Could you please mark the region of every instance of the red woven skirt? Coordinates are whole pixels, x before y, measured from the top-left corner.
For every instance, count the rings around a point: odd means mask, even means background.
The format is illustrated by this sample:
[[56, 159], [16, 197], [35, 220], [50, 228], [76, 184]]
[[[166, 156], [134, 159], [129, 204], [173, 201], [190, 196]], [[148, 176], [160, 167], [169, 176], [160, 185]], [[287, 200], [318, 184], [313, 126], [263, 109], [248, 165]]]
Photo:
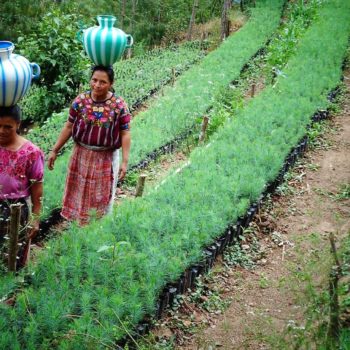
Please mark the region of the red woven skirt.
[[114, 193], [115, 177], [113, 167], [113, 151], [98, 151], [90, 150], [82, 146], [75, 144], [69, 165], [63, 201], [63, 206], [61, 214], [64, 218], [70, 221], [76, 220], [81, 225], [87, 224], [92, 213], [98, 217], [107, 213], [110, 208]]

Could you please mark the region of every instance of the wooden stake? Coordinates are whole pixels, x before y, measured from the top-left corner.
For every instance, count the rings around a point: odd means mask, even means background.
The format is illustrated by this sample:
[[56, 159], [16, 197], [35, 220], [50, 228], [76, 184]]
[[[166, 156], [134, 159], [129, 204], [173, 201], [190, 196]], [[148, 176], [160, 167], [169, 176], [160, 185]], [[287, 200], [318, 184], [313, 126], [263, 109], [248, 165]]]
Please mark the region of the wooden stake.
[[18, 248], [18, 238], [20, 227], [21, 208], [22, 204], [18, 203], [19, 204], [13, 204], [10, 206], [11, 214], [10, 223], [9, 242], [9, 246], [8, 267], [9, 271], [11, 271], [15, 272], [16, 270], [16, 263]]
[[174, 86], [176, 76], [175, 69], [176, 68], [172, 68], [172, 76], [171, 85]]
[[199, 142], [202, 143], [204, 141], [207, 127], [209, 121], [209, 117], [208, 116], [204, 116], [202, 121], [201, 130], [199, 137]]
[[145, 181], [147, 177], [147, 175], [143, 174], [141, 174], [138, 180], [138, 183], [136, 189], [135, 197], [142, 197], [145, 183]]
[[334, 258], [336, 264], [339, 270], [341, 269], [341, 265], [337, 255], [337, 252], [335, 242], [334, 234], [331, 232], [329, 236], [330, 241], [331, 245], [331, 251]]
[[206, 33], [204, 32], [201, 33], [200, 46], [201, 51], [203, 48], [203, 43], [206, 38]]
[[329, 237], [331, 245], [331, 251], [335, 261], [335, 266], [332, 267], [329, 278], [329, 290], [330, 298], [329, 302], [330, 310], [330, 320], [327, 333], [328, 341], [337, 342], [339, 338], [340, 325], [339, 314], [338, 286], [338, 282], [341, 276], [341, 265], [338, 258], [336, 249], [334, 236], [333, 233], [330, 233]]
[[252, 85], [251, 93], [251, 97], [254, 97], [255, 95], [256, 84], [254, 82]]

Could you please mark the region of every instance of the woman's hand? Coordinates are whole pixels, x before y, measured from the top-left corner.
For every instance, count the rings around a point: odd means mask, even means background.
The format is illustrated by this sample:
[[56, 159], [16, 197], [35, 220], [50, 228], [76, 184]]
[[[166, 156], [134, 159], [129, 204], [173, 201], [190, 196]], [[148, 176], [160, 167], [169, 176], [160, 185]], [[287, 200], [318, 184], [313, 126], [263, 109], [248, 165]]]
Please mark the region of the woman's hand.
[[48, 159], [48, 167], [49, 171], [54, 169], [54, 164], [58, 153], [69, 139], [71, 137], [72, 133], [73, 123], [67, 121], [62, 129], [57, 141], [50, 153]]
[[39, 231], [39, 219], [34, 219], [29, 226], [30, 228], [28, 234], [28, 238], [31, 240], [35, 238]]
[[127, 170], [127, 164], [126, 164], [123, 162], [120, 167], [119, 172], [119, 176], [118, 180], [121, 181], [123, 180], [126, 174]]
[[32, 212], [29, 225], [30, 227], [28, 234], [28, 239], [32, 239], [36, 236], [39, 231], [40, 214], [41, 212], [43, 193], [43, 184], [42, 182], [32, 183], [30, 190], [31, 194], [32, 208]]
[[56, 152], [52, 150], [49, 155], [48, 160], [48, 168], [49, 170], [53, 170], [54, 168], [54, 164], [57, 157], [57, 153]]
[[122, 163], [119, 170], [119, 181], [123, 180], [126, 174], [127, 170], [129, 155], [131, 143], [131, 138], [130, 131], [128, 130], [122, 130], [120, 134], [121, 138], [122, 148]]

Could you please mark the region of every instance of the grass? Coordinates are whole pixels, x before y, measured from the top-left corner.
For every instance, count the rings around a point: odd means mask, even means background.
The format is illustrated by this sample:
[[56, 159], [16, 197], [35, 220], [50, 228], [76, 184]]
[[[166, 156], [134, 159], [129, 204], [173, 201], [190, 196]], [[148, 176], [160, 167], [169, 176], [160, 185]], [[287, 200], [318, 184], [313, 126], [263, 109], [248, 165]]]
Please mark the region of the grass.
[[[334, 349], [342, 350], [349, 349], [350, 332], [346, 325], [341, 323], [340, 332], [338, 337], [334, 339], [329, 336], [328, 331], [330, 307], [329, 282], [328, 281], [331, 268], [334, 263], [328, 249], [327, 243], [319, 233], [313, 233], [304, 235], [302, 240], [297, 243], [297, 254], [294, 261], [291, 265], [291, 273], [287, 282], [285, 282], [281, 289], [288, 291], [292, 290], [295, 297], [294, 303], [297, 305], [303, 305], [306, 309], [303, 322], [301, 323], [292, 319], [288, 321], [286, 329], [282, 333], [278, 333], [273, 330], [264, 335], [261, 334], [258, 338], [270, 345], [274, 349], [310, 349], [312, 348], [328, 350]], [[350, 274], [349, 266], [350, 246], [350, 241], [349, 236], [343, 239], [339, 244], [340, 248], [338, 252], [343, 268], [343, 276], [340, 280], [338, 291], [338, 295], [340, 302], [340, 316], [347, 310], [349, 310], [350, 300], [350, 293], [347, 281]], [[315, 248], [308, 252], [302, 244], [306, 243]], [[261, 328], [259, 324], [256, 328]]]

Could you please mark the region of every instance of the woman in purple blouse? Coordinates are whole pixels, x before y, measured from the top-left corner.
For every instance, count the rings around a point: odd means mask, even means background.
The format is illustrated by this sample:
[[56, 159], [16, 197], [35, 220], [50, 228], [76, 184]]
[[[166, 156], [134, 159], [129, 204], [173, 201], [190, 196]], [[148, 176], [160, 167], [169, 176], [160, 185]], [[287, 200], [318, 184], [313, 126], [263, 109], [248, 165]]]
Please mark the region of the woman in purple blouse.
[[[21, 221], [22, 229], [20, 235], [21, 240], [26, 242], [35, 237], [39, 229], [39, 217], [42, 204], [41, 200], [43, 193], [43, 183], [44, 157], [42, 152], [39, 148], [17, 133], [20, 123], [21, 110], [17, 105], [10, 107], [0, 107], [0, 249], [9, 230], [10, 205], [16, 203], [21, 203]], [[30, 224], [30, 231], [27, 230], [28, 221]], [[23, 248], [27, 245], [22, 245], [22, 254]]]
[[[72, 137], [75, 144], [68, 168], [65, 190], [63, 197], [63, 206], [61, 214], [67, 221], [77, 220], [80, 225], [88, 223], [92, 210], [100, 217], [110, 211], [113, 204], [117, 181], [123, 179], [127, 170], [131, 140], [129, 126], [131, 117], [127, 105], [121, 97], [116, 95], [111, 91], [114, 80], [114, 73], [112, 67], [94, 66], [90, 82], [90, 90], [83, 93], [76, 97], [71, 106], [68, 119], [63, 128], [48, 158], [48, 168], [52, 170], [58, 153], [65, 143]], [[122, 160], [119, 167], [119, 148], [122, 148]]]

